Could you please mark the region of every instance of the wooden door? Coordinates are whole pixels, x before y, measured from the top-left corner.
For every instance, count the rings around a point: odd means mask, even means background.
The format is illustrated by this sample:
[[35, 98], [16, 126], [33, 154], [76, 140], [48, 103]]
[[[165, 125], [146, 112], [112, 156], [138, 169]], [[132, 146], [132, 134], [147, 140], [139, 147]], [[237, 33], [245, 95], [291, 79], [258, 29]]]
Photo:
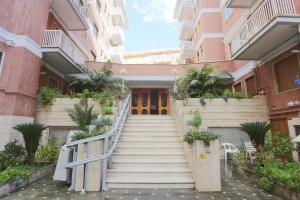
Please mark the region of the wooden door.
[[167, 89], [160, 89], [158, 94], [159, 94], [158, 96], [159, 100], [159, 114], [162, 115], [166, 115], [170, 114], [170, 101], [169, 94]]
[[143, 114], [145, 115], [150, 114], [150, 96], [151, 94], [149, 89], [134, 89], [132, 92], [132, 114]]

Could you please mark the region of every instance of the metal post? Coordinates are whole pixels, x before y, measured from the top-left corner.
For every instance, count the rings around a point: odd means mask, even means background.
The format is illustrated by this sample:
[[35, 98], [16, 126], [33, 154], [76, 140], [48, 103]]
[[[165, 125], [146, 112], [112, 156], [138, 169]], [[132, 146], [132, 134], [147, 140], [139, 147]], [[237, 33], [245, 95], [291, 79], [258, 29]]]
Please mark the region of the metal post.
[[[106, 183], [106, 178], [107, 162], [107, 158], [105, 158], [104, 160], [103, 158], [102, 169], [102, 191], [106, 191], [107, 190]], [[107, 136], [104, 140], [103, 150], [103, 154], [107, 153], [108, 147], [108, 139]]]
[[[86, 194], [87, 184], [87, 172], [88, 174], [87, 167], [87, 162], [86, 164], [85, 162], [83, 167], [84, 167], [83, 171], [84, 169], [83, 176], [83, 188], [81, 193], [79, 193], [83, 195]], [[88, 147], [88, 143], [84, 143], [85, 152], [86, 154], [86, 158], [87, 158], [89, 157], [88, 152], [89, 151]]]
[[[72, 170], [71, 185], [68, 189], [68, 191], [74, 191], [75, 189], [76, 175], [76, 171], [77, 167], [75, 166], [70, 170]], [[72, 158], [73, 156], [72, 161], [73, 162], [75, 162], [77, 159], [77, 146], [73, 147], [73, 153]]]

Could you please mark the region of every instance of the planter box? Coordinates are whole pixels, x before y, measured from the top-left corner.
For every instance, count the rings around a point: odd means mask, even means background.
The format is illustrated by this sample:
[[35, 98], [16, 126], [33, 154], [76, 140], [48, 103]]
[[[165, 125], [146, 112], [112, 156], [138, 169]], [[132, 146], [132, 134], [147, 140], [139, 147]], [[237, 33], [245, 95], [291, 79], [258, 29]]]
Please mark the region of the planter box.
[[17, 177], [16, 179], [6, 183], [0, 185], [0, 198], [10, 193], [20, 189], [36, 181], [49, 175], [54, 172], [55, 166], [55, 164], [39, 169], [36, 171], [30, 174], [26, 177], [20, 178]]
[[[288, 189], [286, 185], [278, 181], [275, 181], [273, 191], [272, 189], [272, 193], [281, 198], [287, 200], [299, 200], [300, 198], [300, 191], [299, 191]], [[246, 177], [249, 179], [250, 179], [256, 183], [259, 184], [260, 178], [259, 176], [247, 169], [245, 169], [235, 165], [233, 165], [233, 172], [241, 176]]]

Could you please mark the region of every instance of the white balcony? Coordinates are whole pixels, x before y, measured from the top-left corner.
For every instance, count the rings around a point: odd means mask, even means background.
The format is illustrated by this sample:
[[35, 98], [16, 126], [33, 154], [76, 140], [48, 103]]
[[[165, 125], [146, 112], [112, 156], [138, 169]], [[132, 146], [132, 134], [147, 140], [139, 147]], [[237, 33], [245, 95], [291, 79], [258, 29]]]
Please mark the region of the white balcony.
[[122, 9], [119, 7], [114, 7], [113, 9], [112, 7], [111, 13], [113, 22], [115, 26], [119, 26], [124, 27], [125, 25], [125, 20], [124, 18]]
[[125, 0], [113, 0], [114, 4], [116, 7], [120, 7], [125, 9], [126, 7], [126, 5]]
[[52, 0], [51, 3], [51, 8], [54, 15], [58, 20], [61, 23], [69, 30], [73, 31], [80, 30], [86, 30], [88, 29], [87, 16], [87, 11], [86, 7], [82, 4], [80, 0]]
[[120, 47], [111, 47], [110, 52], [111, 61], [114, 63], [118, 63], [119, 64], [123, 63], [123, 49]]
[[183, 60], [190, 59], [194, 56], [195, 48], [195, 42], [193, 41], [182, 41], [180, 47], [181, 45], [180, 50], [181, 48], [180, 54], [180, 58]]
[[192, 37], [192, 36], [194, 29], [194, 24], [192, 20], [185, 20], [184, 22], [183, 20], [180, 30], [180, 39], [182, 40], [186, 40]]
[[189, 19], [193, 16], [194, 10], [193, 5], [194, 7], [194, 0], [177, 0], [177, 4], [176, 5], [174, 17], [180, 21], [181, 20], [185, 20]]
[[111, 32], [111, 42], [115, 45], [123, 45], [124, 43], [124, 38], [125, 38], [123, 29], [121, 27], [117, 26], [113, 26]]
[[44, 36], [42, 46], [43, 60], [49, 64], [56, 69], [64, 74], [69, 74], [82, 72], [83, 70], [82, 66], [85, 65], [86, 57], [76, 45], [65, 35], [63, 31], [59, 30], [44, 30]]
[[280, 48], [285, 48], [284, 45], [287, 45], [290, 40], [297, 37], [299, 31], [298, 26], [300, 23], [300, 15], [296, 14], [294, 2], [293, 0], [266, 0], [253, 11], [244, 23], [235, 30], [235, 34], [232, 38], [230, 43], [231, 45], [231, 54], [233, 59], [242, 60], [260, 60], [266, 57], [270, 57], [280, 51]]
[[256, 4], [257, 0], [227, 0], [226, 4], [225, 4], [227, 8], [251, 8], [254, 4], [255, 2]]

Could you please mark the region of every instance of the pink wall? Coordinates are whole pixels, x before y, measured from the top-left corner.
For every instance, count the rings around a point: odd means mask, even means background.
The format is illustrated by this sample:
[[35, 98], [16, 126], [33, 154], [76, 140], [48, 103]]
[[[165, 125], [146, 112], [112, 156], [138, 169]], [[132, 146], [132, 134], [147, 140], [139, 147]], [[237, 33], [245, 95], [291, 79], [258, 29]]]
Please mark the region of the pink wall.
[[[112, 69], [114, 73], [114, 75], [118, 76], [123, 75], [119, 72], [123, 69], [127, 69], [127, 76], [175, 76], [171, 74], [173, 70], [176, 69], [178, 70], [178, 76], [184, 76], [186, 72], [185, 67], [194, 67], [199, 69], [203, 67], [203, 64], [209, 64], [215, 67], [216, 71], [231, 71], [233, 70], [232, 66], [232, 61], [226, 61], [222, 62], [216, 62], [196, 64], [178, 65], [169, 65], [159, 64], [155, 65], [151, 64], [150, 65], [144, 64], [112, 64]], [[93, 62], [88, 62], [87, 65], [88, 65], [90, 69], [94, 69], [98, 71], [103, 71], [105, 63]]]
[[[41, 63], [41, 59], [37, 56], [25, 48], [21, 47], [14, 47], [1, 44], [0, 47], [5, 52], [3, 67], [0, 78], [0, 115], [34, 116], [35, 99], [37, 92], [39, 79], [39, 75]], [[39, 44], [41, 44], [43, 36], [43, 32], [46, 28], [47, 21], [50, 5], [49, 6], [50, 0], [0, 0], [0, 24], [8, 31], [17, 34], [27, 35], [29, 37]]]

